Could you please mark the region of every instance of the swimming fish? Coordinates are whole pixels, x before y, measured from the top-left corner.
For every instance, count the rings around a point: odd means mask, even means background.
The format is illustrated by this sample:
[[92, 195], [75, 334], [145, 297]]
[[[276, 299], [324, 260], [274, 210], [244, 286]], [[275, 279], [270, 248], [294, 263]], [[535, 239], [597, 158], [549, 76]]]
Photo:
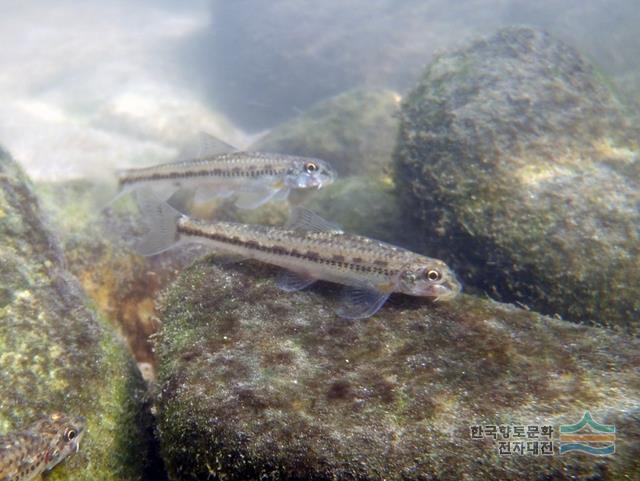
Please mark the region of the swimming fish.
[[235, 206], [244, 209], [254, 209], [272, 200], [285, 200], [292, 189], [318, 189], [332, 183], [336, 177], [336, 173], [328, 163], [322, 160], [274, 153], [248, 152], [234, 152], [206, 156], [195, 160], [175, 162], [144, 168], [122, 170], [118, 176], [120, 190], [119, 196], [132, 191], [138, 191], [141, 187], [150, 188], [159, 201], [166, 201], [181, 188], [195, 191], [194, 202], [199, 204], [217, 197], [226, 198], [235, 196]]
[[29, 481], [37, 478], [40, 474], [53, 468], [71, 454], [79, 450], [80, 441], [85, 431], [85, 420], [81, 417], [70, 417], [58, 412], [40, 419], [23, 431], [0, 436], [0, 481]]
[[455, 275], [444, 262], [418, 254], [402, 248], [362, 236], [345, 233], [340, 227], [325, 220], [310, 210], [295, 208], [288, 223], [284, 228], [226, 222], [206, 222], [193, 219], [179, 213], [166, 204], [149, 204], [145, 217], [149, 220], [150, 233], [137, 245], [138, 252], [144, 255], [154, 255], [181, 243], [194, 242], [207, 244], [219, 251], [244, 258], [249, 258], [285, 268], [278, 280], [278, 286], [287, 291], [295, 291], [305, 288], [317, 280], [324, 280], [344, 285], [342, 306], [336, 312], [342, 317], [352, 319], [365, 318], [375, 314], [393, 292], [431, 298], [436, 301], [453, 299], [462, 288]]

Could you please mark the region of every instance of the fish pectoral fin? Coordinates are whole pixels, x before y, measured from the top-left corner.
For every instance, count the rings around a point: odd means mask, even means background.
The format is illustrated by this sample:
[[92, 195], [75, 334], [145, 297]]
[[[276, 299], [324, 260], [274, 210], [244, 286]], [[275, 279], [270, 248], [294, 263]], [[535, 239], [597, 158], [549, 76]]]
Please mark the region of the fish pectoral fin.
[[239, 209], [254, 209], [268, 202], [275, 196], [278, 191], [267, 187], [254, 186], [250, 189], [244, 189], [237, 192], [235, 204]]
[[312, 277], [300, 274], [287, 270], [282, 270], [279, 274], [276, 283], [277, 287], [286, 292], [295, 292], [303, 289], [314, 283], [316, 279]]
[[382, 306], [392, 292], [381, 292], [368, 286], [356, 287], [349, 286], [344, 288], [342, 292], [342, 304], [336, 311], [339, 316], [348, 319], [360, 319], [369, 317], [375, 314]]
[[202, 204], [210, 202], [217, 198], [227, 198], [231, 197], [234, 193], [233, 189], [221, 186], [215, 185], [202, 185], [204, 186], [199, 186], [196, 190], [193, 202], [196, 204]]
[[277, 202], [281, 201], [285, 201], [288, 197], [290, 192], [290, 189], [286, 187], [281, 187], [276, 193], [271, 200]]
[[326, 220], [308, 209], [297, 207], [292, 210], [291, 215], [288, 221], [285, 225], [285, 228], [293, 230], [309, 231], [314, 232], [323, 232], [327, 231], [336, 232], [343, 232], [342, 228], [337, 224]]

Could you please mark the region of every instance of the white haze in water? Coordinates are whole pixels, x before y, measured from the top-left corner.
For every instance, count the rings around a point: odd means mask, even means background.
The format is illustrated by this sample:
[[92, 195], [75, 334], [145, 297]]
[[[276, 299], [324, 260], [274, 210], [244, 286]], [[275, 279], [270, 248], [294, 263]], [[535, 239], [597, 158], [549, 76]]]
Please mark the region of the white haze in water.
[[151, 164], [175, 159], [180, 149], [202, 130], [239, 145], [246, 143], [244, 136], [223, 118], [207, 108], [205, 103], [180, 82], [175, 48], [185, 38], [207, 27], [209, 20], [209, 4], [202, 1], [183, 2], [170, 6], [156, 1], [134, 2], [20, 1], [2, 1], [0, 8], [0, 141], [34, 178], [64, 178], [80, 176], [106, 176], [115, 168], [133, 165]]

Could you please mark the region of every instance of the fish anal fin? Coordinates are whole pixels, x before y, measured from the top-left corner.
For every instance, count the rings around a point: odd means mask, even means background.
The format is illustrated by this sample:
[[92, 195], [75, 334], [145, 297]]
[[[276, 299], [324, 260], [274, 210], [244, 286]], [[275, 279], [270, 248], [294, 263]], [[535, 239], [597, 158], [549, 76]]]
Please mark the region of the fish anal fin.
[[343, 232], [342, 228], [337, 224], [326, 220], [310, 210], [301, 207], [297, 207], [292, 210], [291, 216], [285, 226], [287, 229], [316, 232], [332, 231], [333, 232]]
[[382, 306], [392, 292], [382, 292], [367, 286], [360, 287], [348, 286], [343, 289], [342, 294], [342, 304], [336, 311], [339, 316], [348, 319], [360, 319], [369, 317], [375, 314]]
[[301, 290], [314, 283], [316, 279], [310, 276], [297, 273], [287, 270], [282, 270], [279, 274], [276, 283], [277, 287], [286, 292], [293, 292]]

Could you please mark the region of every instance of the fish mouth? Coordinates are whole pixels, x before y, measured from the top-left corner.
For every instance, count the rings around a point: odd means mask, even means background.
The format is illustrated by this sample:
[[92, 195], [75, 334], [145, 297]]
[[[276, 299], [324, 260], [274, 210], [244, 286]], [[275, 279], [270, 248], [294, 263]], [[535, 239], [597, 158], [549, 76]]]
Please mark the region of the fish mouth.
[[454, 283], [445, 283], [433, 285], [428, 287], [423, 295], [430, 298], [435, 302], [443, 301], [447, 301], [452, 299], [458, 295], [461, 291], [461, 285], [456, 282]]

